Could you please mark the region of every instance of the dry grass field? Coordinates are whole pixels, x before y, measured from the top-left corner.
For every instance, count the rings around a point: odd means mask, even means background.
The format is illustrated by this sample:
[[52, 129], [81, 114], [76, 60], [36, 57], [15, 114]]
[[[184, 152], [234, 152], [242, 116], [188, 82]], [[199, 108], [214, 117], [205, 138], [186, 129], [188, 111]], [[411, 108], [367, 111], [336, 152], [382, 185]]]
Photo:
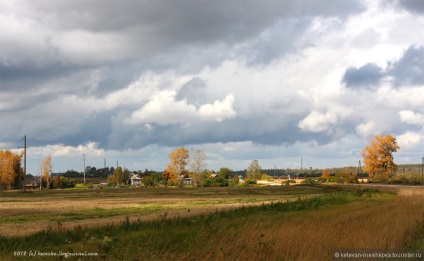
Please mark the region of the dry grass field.
[[23, 236], [47, 229], [49, 227], [56, 226], [58, 222], [65, 228], [72, 228], [78, 225], [85, 226], [96, 226], [119, 222], [128, 216], [133, 220], [153, 220], [166, 213], [168, 217], [189, 216], [245, 206], [282, 201], [293, 198], [317, 195], [322, 193], [320, 189], [311, 187], [293, 188], [288, 187], [283, 189], [269, 188], [188, 188], [146, 189], [142, 188], [122, 189], [58, 190], [34, 191], [24, 194], [20, 192], [0, 192], [0, 236]]
[[[11, 253], [35, 247], [39, 251], [53, 251], [98, 252], [99, 256], [91, 260], [119, 260], [331, 260], [334, 249], [346, 248], [407, 249], [422, 249], [424, 245], [424, 189], [389, 187], [385, 193], [385, 188], [373, 189], [348, 186], [341, 187], [286, 186], [282, 187], [242, 188], [162, 189], [68, 190], [22, 194], [9, 192], [0, 194], [1, 231], [0, 244], [1, 258], [14, 258]], [[30, 235], [41, 230], [38, 234]]]
[[[364, 198], [347, 204], [335, 205], [328, 205], [321, 208], [304, 211], [294, 211], [265, 214], [261, 212], [232, 219], [209, 225], [218, 228], [212, 233], [207, 229], [199, 229], [199, 235], [195, 237], [193, 241], [205, 239], [214, 247], [201, 247], [200, 244], [186, 245], [186, 251], [170, 251], [160, 257], [173, 260], [198, 260], [193, 256], [205, 260], [331, 260], [334, 249], [352, 249], [363, 248], [386, 249], [422, 249], [424, 245], [424, 189], [406, 189], [400, 190], [398, 196], [386, 193], [364, 194]], [[149, 257], [149, 253], [143, 252], [138, 257], [143, 258]]]

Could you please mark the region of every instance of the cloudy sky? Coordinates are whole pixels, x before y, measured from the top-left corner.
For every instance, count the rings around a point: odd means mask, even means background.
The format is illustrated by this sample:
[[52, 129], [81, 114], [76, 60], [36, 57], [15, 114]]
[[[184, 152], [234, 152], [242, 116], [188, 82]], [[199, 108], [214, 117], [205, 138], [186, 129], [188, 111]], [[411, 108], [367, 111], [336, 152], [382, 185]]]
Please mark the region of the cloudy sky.
[[86, 165], [103, 167], [105, 158], [108, 166], [119, 165], [132, 169], [146, 169], [163, 170], [168, 162], [167, 155], [178, 146], [205, 150], [208, 168], [215, 170], [225, 166], [237, 170], [246, 168], [254, 158], [264, 168], [299, 168], [301, 157], [305, 167], [319, 168], [358, 165], [361, 151], [373, 135], [389, 133], [396, 137], [401, 148], [395, 156], [396, 163], [419, 163], [424, 151], [424, 2], [420, 0], [365, 1], [315, 0], [283, 0], [279, 1], [223, 0], [88, 1], [0, 0], [0, 149], [15, 149], [23, 144], [21, 138], [27, 134], [28, 150], [28, 172], [37, 174], [40, 161], [49, 154], [53, 155], [53, 171], [83, 170], [82, 154], [86, 154]]

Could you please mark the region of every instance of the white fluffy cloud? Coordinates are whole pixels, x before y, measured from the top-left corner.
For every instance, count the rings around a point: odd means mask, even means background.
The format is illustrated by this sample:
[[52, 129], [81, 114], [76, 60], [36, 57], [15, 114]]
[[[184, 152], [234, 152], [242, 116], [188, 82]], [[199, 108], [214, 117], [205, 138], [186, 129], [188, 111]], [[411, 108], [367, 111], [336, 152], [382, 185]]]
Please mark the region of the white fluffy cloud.
[[230, 119], [236, 116], [237, 114], [233, 107], [234, 99], [234, 95], [232, 94], [228, 94], [225, 99], [221, 101], [219, 100], [215, 100], [213, 104], [204, 104], [200, 107], [198, 111], [199, 117], [203, 120], [214, 120], [220, 122], [227, 119]]
[[195, 106], [187, 104], [187, 102], [183, 101], [175, 101], [174, 97], [176, 92], [168, 91], [165, 91], [153, 96], [149, 102], [137, 111], [133, 112], [129, 118], [124, 121], [125, 123], [130, 124], [146, 124], [153, 123], [161, 125], [168, 125], [182, 123], [189, 123], [196, 114], [196, 110]]
[[336, 114], [332, 112], [328, 112], [324, 113], [317, 111], [312, 111], [309, 115], [300, 122], [298, 126], [304, 131], [315, 132], [320, 132], [324, 131], [329, 130], [329, 128], [335, 124], [336, 124], [338, 118]]
[[423, 137], [421, 133], [417, 133], [409, 131], [407, 131], [407, 132], [397, 137], [397, 142], [401, 149], [407, 147], [405, 148], [410, 147], [419, 144], [422, 140]]
[[407, 124], [422, 125], [424, 124], [424, 115], [421, 114], [413, 111], [407, 110], [403, 110], [399, 112], [399, 115], [401, 119], [401, 121], [407, 123]]
[[220, 122], [227, 119], [230, 119], [236, 116], [237, 112], [233, 109], [234, 97], [231, 93], [224, 99], [222, 101], [218, 100], [211, 104], [203, 104], [197, 109], [195, 105], [188, 104], [186, 100], [175, 101], [175, 92], [171, 91], [163, 91], [158, 94], [153, 96], [149, 102], [139, 109], [131, 114], [124, 122], [128, 124], [156, 124], [161, 125], [184, 124], [189, 124], [201, 120], [208, 120]]
[[99, 148], [98, 143], [90, 141], [89, 143], [79, 145], [75, 147], [73, 146], [69, 146], [61, 144], [52, 144], [47, 146], [37, 147], [32, 147], [29, 153], [33, 156], [40, 156], [44, 157], [48, 155], [52, 155], [52, 157], [65, 157], [69, 156], [76, 157], [80, 157], [83, 153], [92, 156], [96, 156], [101, 157], [105, 155], [105, 150]]
[[359, 136], [360, 135], [362, 137], [367, 138], [378, 133], [379, 131], [379, 129], [377, 125], [373, 122], [365, 122], [367, 123], [362, 123], [357, 126], [356, 127], [355, 129]]

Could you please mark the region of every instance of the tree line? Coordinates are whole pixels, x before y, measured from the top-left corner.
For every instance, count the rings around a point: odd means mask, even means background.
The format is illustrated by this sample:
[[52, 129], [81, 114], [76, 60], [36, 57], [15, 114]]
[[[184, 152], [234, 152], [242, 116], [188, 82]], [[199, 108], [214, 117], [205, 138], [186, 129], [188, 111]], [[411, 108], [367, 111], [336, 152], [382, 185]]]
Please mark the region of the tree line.
[[[169, 162], [163, 172], [149, 171], [130, 171], [121, 167], [97, 169], [89, 167], [88, 174], [94, 176], [108, 177], [107, 181], [112, 184], [121, 185], [128, 185], [132, 174], [138, 174], [145, 186], [182, 186], [188, 182], [193, 186], [221, 186], [238, 185], [240, 175], [246, 183], [254, 183], [261, 179], [273, 179], [268, 174], [280, 176], [302, 177], [319, 177], [321, 181], [327, 181], [343, 183], [353, 183], [367, 175], [370, 181], [377, 182], [401, 182], [399, 178], [394, 178], [398, 172], [398, 165], [394, 164], [393, 155], [399, 148], [395, 138], [389, 134], [385, 136], [375, 135], [361, 153], [363, 160], [363, 169], [356, 167], [349, 167], [320, 170], [272, 169], [262, 170], [257, 160], [253, 160], [245, 171], [234, 171], [225, 167], [220, 168], [217, 172], [206, 169], [206, 157], [203, 150], [194, 149], [188, 150], [183, 147], [174, 149], [168, 156]], [[23, 153], [14, 153], [9, 150], [0, 150], [0, 189], [22, 188], [23, 173], [21, 162]], [[40, 186], [46, 188], [59, 188], [75, 186], [75, 181], [65, 177], [83, 173], [72, 171], [52, 177], [52, 167], [51, 158], [49, 154], [41, 163], [39, 168]], [[403, 170], [410, 169], [417, 169], [420, 165], [404, 165]], [[418, 182], [417, 177], [414, 176], [414, 184]]]
[[[172, 185], [180, 187], [186, 182], [193, 186], [202, 186], [206, 187], [213, 186], [228, 186], [231, 184], [228, 180], [232, 172], [230, 168], [223, 167], [217, 172], [211, 171], [206, 169], [206, 156], [203, 150], [195, 149], [188, 150], [183, 147], [177, 148], [168, 155], [169, 161], [166, 168], [162, 173], [163, 183], [165, 185]], [[232, 183], [238, 183], [238, 179], [234, 179]]]
[[195, 149], [186, 150], [183, 146], [175, 149], [168, 155], [169, 161], [166, 167], [162, 172], [150, 171], [146, 170], [144, 173], [140, 171], [135, 172], [131, 172], [127, 169], [122, 169], [121, 167], [117, 167], [111, 176], [107, 179], [108, 183], [117, 186], [123, 186], [128, 185], [132, 174], [137, 174], [141, 179], [142, 185], [147, 186], [163, 186], [161, 187], [174, 186], [181, 187], [185, 185], [196, 186], [194, 187], [202, 186], [206, 187], [215, 186], [227, 186], [238, 183], [238, 176], [229, 181], [229, 178], [233, 172], [230, 168], [223, 167], [217, 172], [206, 169], [206, 157], [203, 150]]

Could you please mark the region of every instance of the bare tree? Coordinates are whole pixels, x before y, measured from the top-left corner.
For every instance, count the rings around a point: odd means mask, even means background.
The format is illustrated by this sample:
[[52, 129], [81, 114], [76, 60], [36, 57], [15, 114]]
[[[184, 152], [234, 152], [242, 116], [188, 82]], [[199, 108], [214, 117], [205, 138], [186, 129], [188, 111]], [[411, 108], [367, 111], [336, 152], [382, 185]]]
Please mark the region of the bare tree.
[[201, 172], [202, 174], [204, 170], [206, 165], [205, 161], [206, 157], [203, 151], [204, 150], [199, 150], [191, 149], [189, 153], [190, 156], [189, 161], [189, 170], [192, 176], [193, 180], [195, 186], [200, 186]]
[[247, 178], [250, 180], [256, 181], [261, 179], [261, 176], [262, 172], [261, 168], [258, 163], [258, 160], [252, 160], [252, 161], [247, 170]]

